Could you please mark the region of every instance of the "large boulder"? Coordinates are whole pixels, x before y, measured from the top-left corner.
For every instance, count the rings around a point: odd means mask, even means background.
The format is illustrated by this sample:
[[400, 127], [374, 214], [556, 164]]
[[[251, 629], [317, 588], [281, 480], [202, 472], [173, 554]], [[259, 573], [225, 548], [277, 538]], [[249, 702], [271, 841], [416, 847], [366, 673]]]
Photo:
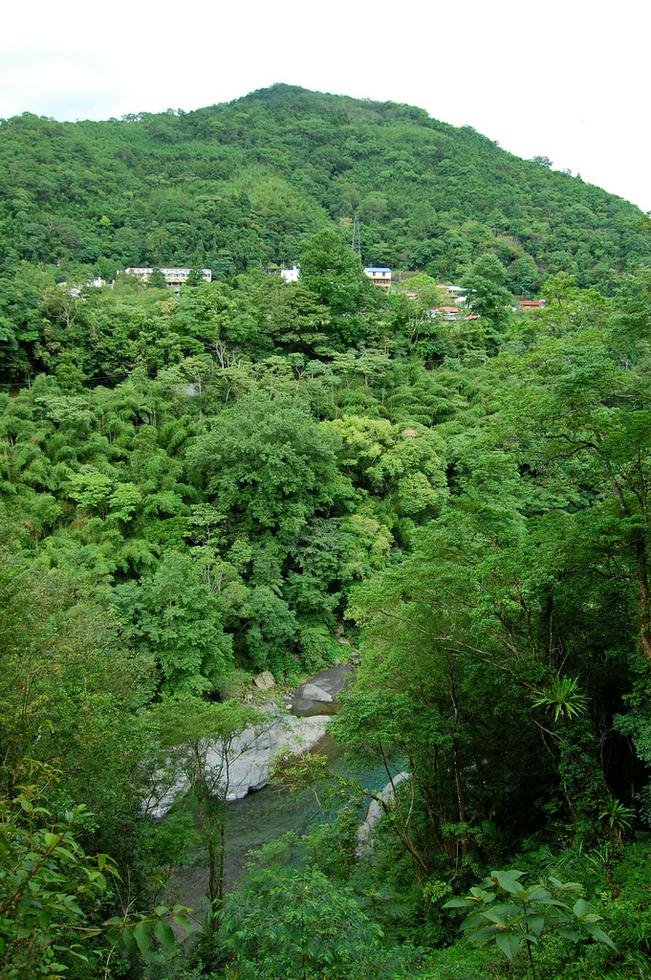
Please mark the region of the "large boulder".
[[333, 696], [322, 688], [312, 683], [308, 683], [303, 686], [302, 695], [305, 699], [319, 702], [330, 703], [334, 702]]
[[[268, 726], [247, 729], [231, 743], [228, 754], [228, 777], [221, 781], [228, 801], [240, 799], [250, 791], [260, 789], [269, 782], [270, 770], [274, 757], [281, 751], [287, 751], [299, 755], [310, 750], [325, 734], [328, 716], [313, 716], [309, 718], [298, 718], [289, 714], [275, 715]], [[210, 765], [220, 765], [219, 749], [214, 749], [207, 757]]]
[[269, 671], [264, 671], [253, 677], [253, 682], [258, 689], [265, 690], [269, 690], [275, 686], [275, 680], [273, 674]]
[[330, 714], [336, 713], [337, 708], [337, 698], [352, 676], [354, 669], [351, 664], [346, 663], [323, 669], [294, 691], [291, 698], [291, 709], [296, 716], [306, 717], [311, 715]]
[[[299, 718], [268, 705], [267, 717], [263, 723], [248, 728], [230, 741], [225, 752], [221, 742], [208, 743], [206, 750], [206, 768], [216, 793], [222, 792], [226, 801], [233, 801], [243, 798], [248, 792], [262, 788], [269, 782], [271, 766], [274, 758], [280, 751], [288, 751], [299, 756], [311, 749], [324, 737], [329, 717], [325, 715]], [[188, 781], [184, 775], [178, 775], [168, 786], [159, 786], [153, 798], [145, 803], [146, 813], [157, 819], [163, 817], [169, 810], [176, 798], [188, 789]]]

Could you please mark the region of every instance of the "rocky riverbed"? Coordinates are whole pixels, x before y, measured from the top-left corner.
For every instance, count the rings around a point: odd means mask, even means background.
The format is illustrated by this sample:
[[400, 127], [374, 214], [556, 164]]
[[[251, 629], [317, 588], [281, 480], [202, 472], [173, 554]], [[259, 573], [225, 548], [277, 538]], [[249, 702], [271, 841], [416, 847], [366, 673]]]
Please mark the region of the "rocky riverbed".
[[[285, 748], [298, 754], [313, 750], [324, 753], [335, 766], [343, 750], [327, 735], [326, 728], [331, 716], [336, 712], [338, 696], [350, 680], [354, 669], [350, 664], [341, 664], [320, 671], [289, 694], [283, 711], [274, 701], [263, 705], [268, 717], [262, 725], [244, 731], [232, 748], [229, 759], [229, 784], [227, 797], [230, 801], [225, 849], [225, 883], [227, 891], [238, 883], [250, 852], [288, 831], [303, 834], [322, 816], [312, 791], [290, 794], [282, 788], [268, 785], [273, 757]], [[201, 848], [189, 866], [176, 868], [169, 885], [169, 895], [199, 911], [206, 905], [207, 881], [206, 857]], [[154, 817], [163, 817], [184, 787], [175, 784], [148, 812]], [[271, 690], [272, 684], [261, 674], [256, 685], [261, 690]]]
[[[252, 852], [289, 832], [302, 835], [328, 816], [320, 807], [317, 798], [310, 788], [293, 794], [280, 786], [269, 784], [269, 763], [275, 752], [269, 755], [265, 741], [260, 771], [254, 775], [249, 759], [249, 777], [241, 783], [240, 790], [248, 782], [263, 782], [262, 787], [254, 791], [252, 784], [246, 794], [229, 803], [224, 856], [224, 885], [227, 892], [237, 887]], [[284, 711], [279, 714], [295, 737], [299, 729], [310, 734], [307, 740], [296, 746], [299, 751], [317, 751], [327, 756], [332, 771], [344, 776], [359, 779], [366, 789], [378, 794], [386, 802], [390, 802], [394, 788], [406, 778], [397, 764], [391, 785], [387, 785], [387, 770], [383, 765], [351, 771], [340, 746], [325, 732], [330, 716], [336, 712], [338, 696], [351, 678], [354, 668], [346, 663], [322, 671], [308, 679], [286, 698]], [[176, 868], [166, 890], [166, 899], [188, 905], [194, 909], [198, 927], [208, 908], [207, 890], [208, 880], [207, 860], [204, 848], [199, 847], [185, 866]], [[382, 807], [374, 800], [360, 811], [360, 825], [358, 837], [358, 856], [364, 858], [372, 846], [372, 832], [382, 813]], [[270, 689], [271, 685], [260, 677], [260, 690]], [[320, 731], [326, 733], [315, 742], [311, 741]], [[332, 700], [322, 700], [325, 694]]]
[[317, 715], [333, 715], [337, 709], [337, 698], [352, 677], [355, 668], [350, 664], [346, 663], [323, 669], [306, 681], [293, 692], [289, 702], [293, 714], [299, 717], [306, 718]]
[[[271, 700], [258, 706], [264, 717], [260, 723], [248, 728], [225, 744], [217, 740], [206, 748], [206, 770], [214, 774], [215, 788], [220, 788], [228, 802], [242, 800], [249, 792], [259, 790], [268, 784], [274, 758], [283, 751], [298, 755], [313, 749], [324, 737], [330, 716], [336, 711], [338, 696], [350, 679], [353, 668], [348, 663], [327, 668], [307, 680], [290, 694], [285, 709]], [[156, 819], [162, 818], [188, 786], [185, 776], [179, 776], [171, 785], [161, 788], [147, 807], [148, 814]], [[265, 691], [272, 687], [265, 674], [256, 679], [257, 686]]]

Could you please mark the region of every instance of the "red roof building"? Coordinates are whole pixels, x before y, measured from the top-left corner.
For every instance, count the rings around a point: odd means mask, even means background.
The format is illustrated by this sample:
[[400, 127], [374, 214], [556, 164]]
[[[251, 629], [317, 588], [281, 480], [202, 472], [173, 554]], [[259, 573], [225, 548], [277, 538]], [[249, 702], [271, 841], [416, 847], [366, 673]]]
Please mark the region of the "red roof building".
[[433, 318], [443, 317], [447, 321], [456, 320], [459, 314], [459, 309], [457, 306], [445, 305], [446, 306], [441, 306], [431, 309], [430, 316]]

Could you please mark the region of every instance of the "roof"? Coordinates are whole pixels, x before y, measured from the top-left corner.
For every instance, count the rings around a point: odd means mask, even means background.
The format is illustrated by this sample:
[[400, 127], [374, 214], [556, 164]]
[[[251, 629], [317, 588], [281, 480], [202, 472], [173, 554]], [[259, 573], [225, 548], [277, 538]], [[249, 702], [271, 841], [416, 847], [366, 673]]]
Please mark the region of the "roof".
[[391, 269], [387, 267], [367, 267], [363, 270], [366, 272], [379, 272], [390, 273]]
[[528, 307], [541, 308], [544, 304], [544, 300], [519, 300], [519, 305], [522, 307]]
[[435, 311], [439, 312], [454, 313], [458, 313], [459, 311], [458, 307], [454, 306], [441, 306], [435, 308]]

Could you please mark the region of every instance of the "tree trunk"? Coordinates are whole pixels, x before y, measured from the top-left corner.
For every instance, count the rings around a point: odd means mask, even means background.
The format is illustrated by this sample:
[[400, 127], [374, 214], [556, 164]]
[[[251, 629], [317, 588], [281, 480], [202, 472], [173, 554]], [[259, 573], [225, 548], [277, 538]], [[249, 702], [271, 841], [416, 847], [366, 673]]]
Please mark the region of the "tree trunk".
[[224, 894], [225, 862], [225, 822], [223, 814], [220, 823], [219, 833], [220, 847], [219, 874], [218, 889], [218, 897], [220, 904], [223, 902]]
[[214, 839], [209, 831], [207, 844], [208, 848], [208, 863], [209, 867], [208, 888], [208, 893], [212, 904], [218, 896], [218, 888], [219, 880], [217, 872], [217, 851]]
[[[462, 824], [467, 824], [467, 815], [466, 811], [464, 790], [460, 772], [458, 745], [456, 735], [453, 735], [452, 740], [454, 777], [457, 801], [459, 821]], [[454, 684], [452, 677], [452, 668], [449, 663], [450, 671], [450, 696], [452, 704], [455, 729], [459, 727], [459, 712]], [[465, 833], [460, 839], [461, 849], [463, 857], [466, 857], [468, 850], [468, 841]]]
[[640, 603], [639, 618], [640, 636], [642, 651], [647, 660], [651, 663], [651, 599], [650, 592], [646, 541], [644, 536], [640, 536], [636, 543], [636, 552], [640, 593]]

